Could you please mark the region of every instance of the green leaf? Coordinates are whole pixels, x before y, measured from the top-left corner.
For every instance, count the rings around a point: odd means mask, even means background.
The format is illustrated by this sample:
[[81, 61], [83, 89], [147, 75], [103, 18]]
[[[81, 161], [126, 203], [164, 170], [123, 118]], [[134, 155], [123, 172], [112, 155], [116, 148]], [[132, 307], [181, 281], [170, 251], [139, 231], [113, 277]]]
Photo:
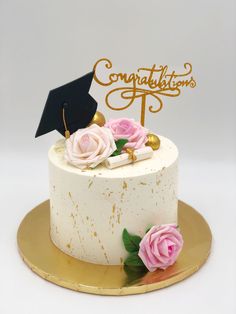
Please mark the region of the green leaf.
[[144, 266], [132, 266], [124, 265], [124, 268], [123, 268], [127, 276], [126, 279], [126, 284], [129, 285], [138, 281], [148, 272], [148, 269]]
[[150, 225], [146, 230], [146, 232], [144, 233], [146, 233], [154, 226]]
[[141, 273], [139, 272], [146, 273], [147, 271], [147, 269], [144, 264], [143, 265], [137, 266], [130, 265], [128, 266], [129, 265], [124, 265], [124, 271], [125, 271], [127, 275], [129, 275], [133, 273]]
[[124, 263], [127, 266], [142, 266], [143, 268], [144, 264], [141, 259], [138, 255], [137, 252], [134, 252], [130, 254], [126, 259]]
[[125, 229], [124, 228], [122, 235], [123, 242], [126, 250], [131, 253], [134, 252], [138, 252], [139, 250], [139, 244], [141, 240], [141, 237], [137, 236], [138, 235], [133, 235], [129, 234], [129, 232]]
[[115, 142], [116, 146], [117, 146], [117, 150], [121, 151], [126, 143], [128, 143], [128, 139], [123, 138], [125, 139], [120, 139]]
[[122, 150], [124, 146], [128, 141], [127, 139], [120, 139], [115, 142], [117, 148], [113, 153], [111, 156], [116, 156], [120, 155]]

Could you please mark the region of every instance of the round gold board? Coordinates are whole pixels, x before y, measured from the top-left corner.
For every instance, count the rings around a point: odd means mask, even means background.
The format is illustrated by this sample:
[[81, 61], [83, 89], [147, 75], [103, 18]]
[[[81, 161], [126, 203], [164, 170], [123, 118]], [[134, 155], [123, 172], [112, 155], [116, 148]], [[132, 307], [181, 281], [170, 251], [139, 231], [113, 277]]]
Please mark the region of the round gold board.
[[179, 201], [178, 215], [180, 228], [184, 239], [184, 247], [176, 263], [164, 271], [160, 270], [153, 272], [138, 271], [139, 268], [132, 269], [121, 266], [113, 266], [97, 265], [81, 261], [67, 255], [61, 251], [51, 242], [49, 233], [50, 225], [50, 216], [49, 201], [45, 201], [36, 207], [27, 214], [21, 223], [18, 230], [17, 237], [19, 251], [25, 263], [36, 273], [43, 278], [60, 286], [74, 290], [89, 293], [103, 295], [124, 295], [144, 293], [166, 287], [182, 280], [188, 277], [199, 269], [207, 259], [210, 252], [212, 236], [209, 226], [202, 216], [193, 208], [181, 201]]

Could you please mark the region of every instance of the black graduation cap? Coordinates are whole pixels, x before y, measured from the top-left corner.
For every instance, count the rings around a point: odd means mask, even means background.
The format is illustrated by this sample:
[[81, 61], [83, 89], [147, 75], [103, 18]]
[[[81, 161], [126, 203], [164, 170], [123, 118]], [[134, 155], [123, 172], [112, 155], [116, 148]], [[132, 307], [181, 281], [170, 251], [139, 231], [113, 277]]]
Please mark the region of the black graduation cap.
[[94, 72], [90, 72], [82, 77], [64, 85], [50, 91], [46, 102], [38, 128], [35, 137], [43, 135], [56, 129], [60, 133], [65, 136], [73, 133], [77, 130], [88, 126], [92, 119], [97, 109], [97, 103], [93, 97], [88, 93], [93, 79]]

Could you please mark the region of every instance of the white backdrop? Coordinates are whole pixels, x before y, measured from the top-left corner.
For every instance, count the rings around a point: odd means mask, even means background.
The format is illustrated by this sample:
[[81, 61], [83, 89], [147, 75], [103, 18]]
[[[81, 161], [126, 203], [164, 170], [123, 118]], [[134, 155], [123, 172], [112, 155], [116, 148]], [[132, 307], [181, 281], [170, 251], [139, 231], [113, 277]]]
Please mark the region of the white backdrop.
[[[235, 0], [161, 1], [144, 1], [122, 0], [118, 1], [44, 0], [0, 0], [0, 129], [2, 137], [0, 148], [1, 182], [0, 258], [1, 279], [0, 296], [0, 313], [51, 313], [56, 311], [60, 313], [85, 310], [100, 313], [133, 313], [141, 313], [154, 309], [160, 313], [235, 313], [236, 302], [233, 298], [236, 290], [235, 206], [236, 168], [236, 125], [235, 121], [236, 113], [236, 4]], [[47, 184], [47, 149], [60, 136], [55, 132], [34, 140], [35, 133], [47, 95], [49, 90], [72, 80], [90, 71], [94, 63], [101, 57], [108, 57], [116, 64], [135, 69], [138, 65], [167, 64], [178, 67], [187, 62], [192, 63], [197, 86], [194, 90], [186, 89], [180, 98], [165, 99], [163, 111], [155, 115], [148, 114], [146, 120], [150, 129], [172, 139], [180, 149], [180, 198], [197, 208], [205, 217], [212, 228], [214, 240], [212, 255], [202, 270], [187, 280], [173, 287], [145, 295], [121, 298], [91, 296], [68, 291], [45, 282], [30, 272], [18, 256], [15, 239], [17, 228], [23, 216], [33, 207], [48, 197]], [[108, 112], [101, 103], [98, 110]], [[140, 118], [134, 108], [134, 117]]]

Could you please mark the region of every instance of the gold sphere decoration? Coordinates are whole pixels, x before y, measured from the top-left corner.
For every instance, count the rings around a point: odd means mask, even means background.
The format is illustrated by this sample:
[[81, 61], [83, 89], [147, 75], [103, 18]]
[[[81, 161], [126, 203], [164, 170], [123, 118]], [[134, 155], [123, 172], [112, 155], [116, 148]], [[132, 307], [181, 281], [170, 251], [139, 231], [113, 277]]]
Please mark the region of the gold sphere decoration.
[[161, 141], [160, 140], [158, 136], [154, 134], [150, 133], [147, 136], [148, 140], [146, 144], [146, 146], [150, 146], [153, 150], [158, 150], [160, 146]]
[[105, 117], [101, 112], [97, 111], [96, 112], [94, 116], [89, 125], [96, 124], [100, 126], [100, 127], [104, 126], [106, 122]]

